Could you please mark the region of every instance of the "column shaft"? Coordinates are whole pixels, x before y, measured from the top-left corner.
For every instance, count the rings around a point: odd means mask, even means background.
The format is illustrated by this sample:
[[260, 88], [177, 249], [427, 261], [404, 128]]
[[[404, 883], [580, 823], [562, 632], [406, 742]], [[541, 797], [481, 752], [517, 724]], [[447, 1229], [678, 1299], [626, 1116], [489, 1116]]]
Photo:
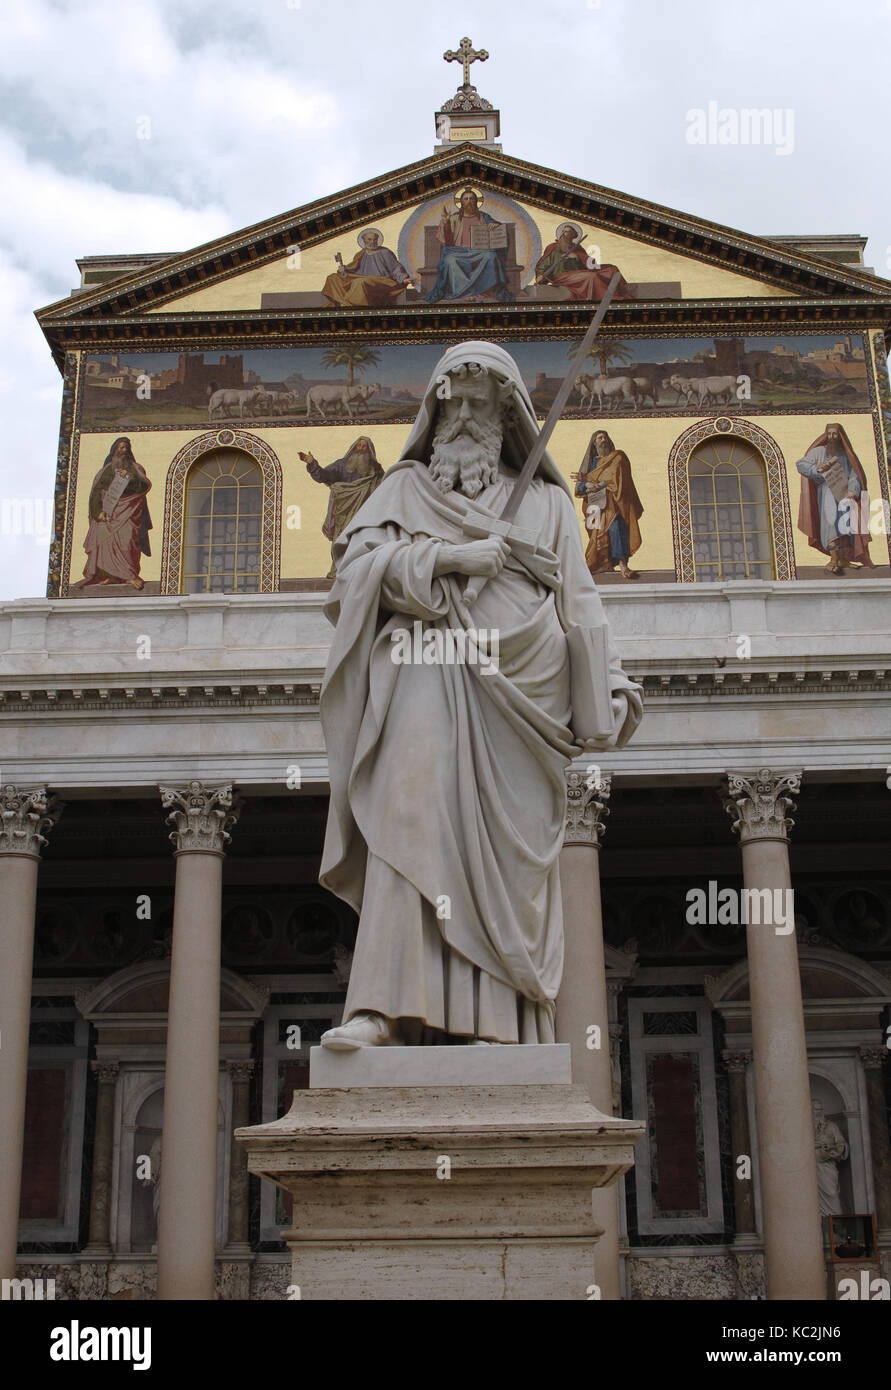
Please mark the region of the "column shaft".
[[93, 1062], [92, 1067], [98, 1078], [98, 1087], [94, 1133], [88, 1253], [106, 1254], [110, 1252], [110, 1203], [113, 1159], [113, 1121], [116, 1078], [119, 1068], [117, 1063]]
[[231, 787], [210, 791], [193, 782], [184, 792], [162, 787], [163, 804], [175, 807], [168, 818], [176, 827], [171, 837], [177, 848], [162, 1138], [158, 1235], [158, 1297], [165, 1300], [209, 1300], [214, 1298], [215, 1273], [220, 1011], [220, 941], [223, 845], [228, 836], [224, 827], [233, 822]]
[[[570, 1044], [573, 1083], [585, 1085], [596, 1108], [612, 1116], [612, 1080], [609, 1046], [609, 1025], [599, 868], [599, 842], [610, 792], [609, 779], [599, 777], [597, 787], [588, 787], [582, 774], [569, 768], [567, 775], [568, 802], [566, 840], [559, 860], [564, 920], [564, 966], [556, 1013], [556, 1041]], [[602, 1300], [616, 1300], [621, 1297], [618, 1250], [617, 1186], [593, 1190], [593, 1214], [604, 1232], [597, 1242], [595, 1258], [596, 1279]], [[599, 1036], [587, 1032], [592, 1025], [599, 1030]], [[589, 1040], [599, 1045], [589, 1048]]]
[[2, 963], [0, 967], [0, 1278], [14, 1278], [20, 1204], [27, 1079], [32, 967], [38, 866], [37, 857], [2, 855], [3, 941]]
[[40, 849], [46, 842], [43, 833], [60, 815], [61, 805], [48, 802], [45, 790], [22, 791], [9, 784], [0, 789], [0, 897], [3, 907], [0, 929], [0, 1278], [12, 1279], [15, 1275], [23, 1154], [36, 900]]
[[862, 1049], [860, 1053], [866, 1082], [869, 1128], [877, 1227], [882, 1230], [891, 1230], [891, 1146], [889, 1142], [887, 1109], [885, 1100], [883, 1068], [889, 1054], [885, 1047]]
[[158, 1292], [161, 1299], [213, 1299], [214, 1275], [219, 1068], [220, 930], [222, 856], [205, 852], [181, 852], [177, 857], [167, 1041], [161, 1163], [158, 1250]]
[[253, 1069], [253, 1062], [232, 1062], [227, 1065], [232, 1078], [233, 1097], [232, 1108], [232, 1123], [233, 1135], [231, 1144], [228, 1229], [228, 1246], [249, 1249], [249, 1219], [248, 1204], [249, 1178], [247, 1164], [247, 1151], [244, 1145], [236, 1142], [233, 1134], [236, 1129], [247, 1127], [250, 1123], [249, 1104], [250, 1077]]
[[[768, 1299], [826, 1299], [826, 1280], [818, 1192], [803, 1007], [795, 931], [778, 930], [773, 919], [748, 922], [747, 937], [760, 1186], [762, 1203]], [[798, 791], [799, 779], [795, 774], [774, 775], [766, 768], [754, 778], [731, 774], [728, 808], [736, 817], [741, 839], [744, 885], [748, 889], [785, 893], [791, 888], [786, 829], [790, 823], [785, 811], [793, 804], [784, 791]]]
[[743, 1155], [751, 1156], [751, 1142], [748, 1118], [746, 1087], [746, 1062], [751, 1059], [751, 1054], [741, 1053], [725, 1053], [729, 1076], [731, 1140], [734, 1171], [735, 1230], [737, 1235], [753, 1235], [756, 1229], [755, 1222], [754, 1189], [753, 1178], [740, 1178], [737, 1172], [739, 1158]]
[[[606, 1114], [612, 1115], [612, 1081], [609, 1047], [609, 1025], [599, 872], [599, 851], [597, 846], [569, 844], [560, 853], [560, 872], [564, 917], [564, 962], [563, 979], [557, 1001], [556, 1041], [570, 1044], [573, 1081], [586, 1086], [596, 1107]], [[587, 1033], [591, 1024], [599, 1028], [599, 1037]], [[600, 1045], [588, 1047], [589, 1037]]]

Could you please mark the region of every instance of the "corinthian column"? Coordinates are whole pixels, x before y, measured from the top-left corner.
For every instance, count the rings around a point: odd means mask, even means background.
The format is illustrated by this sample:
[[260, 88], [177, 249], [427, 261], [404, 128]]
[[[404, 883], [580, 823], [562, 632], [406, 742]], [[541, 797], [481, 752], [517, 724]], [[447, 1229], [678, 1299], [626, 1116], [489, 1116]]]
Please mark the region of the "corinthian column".
[[38, 865], [41, 849], [47, 843], [45, 833], [61, 815], [61, 804], [49, 799], [45, 789], [22, 790], [10, 784], [0, 789], [0, 900], [3, 904], [0, 943], [0, 1278], [11, 1279], [15, 1274], [23, 1147]]
[[[827, 1298], [803, 1009], [794, 921], [777, 923], [777, 914], [758, 913], [758, 922], [748, 921], [747, 940], [754, 1066], [754, 1084], [768, 1299], [776, 1300]], [[795, 806], [791, 798], [800, 788], [800, 773], [761, 770], [757, 775], [730, 773], [724, 803], [740, 839], [745, 889], [787, 893], [791, 888], [787, 832], [792, 823], [788, 813]]]
[[888, 1121], [884, 1087], [884, 1066], [890, 1054], [885, 1046], [859, 1048], [859, 1054], [864, 1070], [866, 1084], [873, 1180], [876, 1206], [876, 1222], [879, 1230], [891, 1230], [891, 1144], [889, 1144]]
[[[611, 792], [611, 778], [595, 769], [591, 776], [572, 768], [566, 769], [567, 801], [564, 843], [559, 862], [564, 919], [564, 970], [556, 1007], [556, 1041], [570, 1044], [573, 1083], [586, 1085], [594, 1105], [606, 1115], [613, 1115], [613, 1092], [609, 1042], [610, 1037], [598, 854]], [[601, 1299], [621, 1299], [618, 1246], [617, 1187], [593, 1191], [594, 1215], [604, 1231], [596, 1246], [595, 1271]]]
[[158, 1297], [165, 1300], [214, 1299], [214, 1277], [219, 1063], [220, 952], [222, 859], [241, 805], [234, 804], [231, 785], [209, 790], [196, 781], [183, 789], [160, 787], [175, 850], [176, 872], [167, 1037], [158, 1234]]
[[113, 1123], [115, 1088], [120, 1065], [116, 1062], [92, 1061], [91, 1067], [98, 1080], [98, 1088], [94, 1134], [88, 1254], [106, 1254], [110, 1252], [110, 1205], [113, 1153]]

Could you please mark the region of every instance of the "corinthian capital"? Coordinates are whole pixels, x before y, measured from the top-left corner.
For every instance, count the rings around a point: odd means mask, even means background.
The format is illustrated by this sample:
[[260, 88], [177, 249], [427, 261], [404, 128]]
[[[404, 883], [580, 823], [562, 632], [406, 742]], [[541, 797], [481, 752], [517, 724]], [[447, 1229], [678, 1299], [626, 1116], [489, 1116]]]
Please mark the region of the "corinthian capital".
[[801, 772], [787, 772], [775, 773], [764, 767], [756, 774], [731, 773], [727, 774], [727, 793], [722, 796], [724, 807], [733, 820], [733, 829], [738, 831], [741, 843], [764, 839], [785, 840], [793, 822], [788, 812], [796, 808], [792, 797], [800, 791]]
[[605, 827], [605, 819], [609, 812], [608, 802], [611, 794], [611, 775], [601, 773], [599, 768], [592, 766], [584, 771], [570, 767], [565, 770], [567, 797], [565, 818], [564, 845], [587, 845], [599, 847]]
[[91, 1069], [96, 1076], [100, 1085], [114, 1085], [119, 1072], [119, 1063], [115, 1061], [93, 1061], [90, 1063]]
[[228, 832], [237, 820], [243, 801], [234, 799], [231, 785], [214, 788], [208, 788], [198, 781], [192, 781], [185, 788], [159, 787], [162, 804], [167, 813], [166, 822], [172, 826], [169, 837], [177, 852], [198, 851], [222, 854], [231, 837]]
[[63, 808], [62, 804], [48, 794], [45, 788], [23, 790], [12, 784], [5, 784], [0, 791], [0, 853], [11, 854], [38, 858], [42, 848], [47, 842], [44, 832], [58, 820]]

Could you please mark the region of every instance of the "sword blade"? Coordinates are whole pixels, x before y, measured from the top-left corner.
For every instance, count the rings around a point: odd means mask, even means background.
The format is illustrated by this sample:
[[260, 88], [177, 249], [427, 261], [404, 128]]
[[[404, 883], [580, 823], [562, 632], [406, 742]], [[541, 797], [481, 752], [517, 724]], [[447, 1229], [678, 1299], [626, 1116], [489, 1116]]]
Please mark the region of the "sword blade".
[[558, 390], [542, 428], [524, 465], [518, 480], [501, 514], [501, 519], [510, 520], [516, 513], [546, 450], [550, 438], [563, 412], [578, 375], [585, 364], [591, 346], [597, 334], [619, 282], [620, 274], [616, 271], [606, 291], [582, 341]]
[[[542, 428], [525, 462], [509, 498], [498, 520], [510, 522], [517, 513], [525, 493], [529, 487], [568, 399], [576, 379], [584, 364], [620, 280], [620, 274], [616, 271], [560, 386]], [[474, 604], [486, 582], [486, 577], [480, 576], [469, 579], [464, 591], [463, 600], [468, 608]]]

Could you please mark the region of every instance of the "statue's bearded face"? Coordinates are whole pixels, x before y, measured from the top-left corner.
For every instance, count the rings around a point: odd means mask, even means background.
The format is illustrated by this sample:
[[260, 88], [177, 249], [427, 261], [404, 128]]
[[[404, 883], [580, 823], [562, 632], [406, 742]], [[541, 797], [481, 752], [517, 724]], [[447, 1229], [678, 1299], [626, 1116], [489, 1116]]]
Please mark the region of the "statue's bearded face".
[[472, 363], [448, 376], [450, 394], [442, 400], [434, 436], [430, 465], [431, 479], [444, 494], [457, 487], [472, 499], [497, 478], [503, 431], [500, 395], [497, 379]]

